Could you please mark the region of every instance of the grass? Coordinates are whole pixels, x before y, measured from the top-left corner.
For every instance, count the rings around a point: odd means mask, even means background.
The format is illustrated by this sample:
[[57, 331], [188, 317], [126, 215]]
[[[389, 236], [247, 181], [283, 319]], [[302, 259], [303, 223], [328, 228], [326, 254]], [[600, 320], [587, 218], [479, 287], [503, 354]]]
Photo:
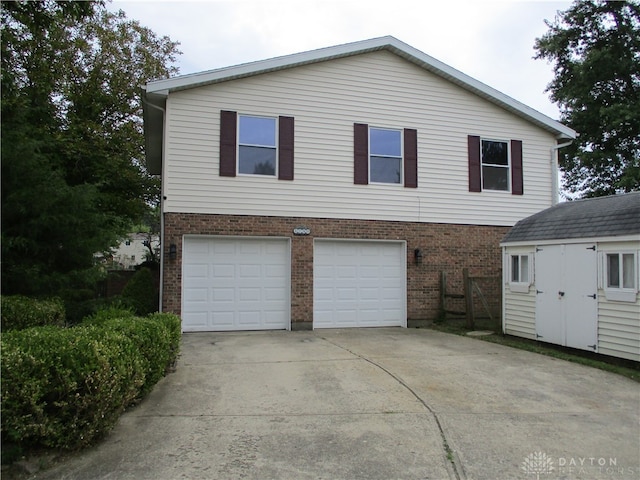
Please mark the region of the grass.
[[[480, 340], [520, 349], [580, 364], [621, 375], [640, 383], [640, 363], [628, 360], [596, 354], [591, 352], [578, 350], [508, 335], [502, 335], [501, 325], [486, 319], [478, 319], [475, 324], [473, 330], [480, 330], [493, 331], [493, 335], [474, 337]], [[467, 335], [471, 330], [466, 327], [464, 319], [456, 318], [433, 322], [428, 328], [448, 333], [460, 335]]]

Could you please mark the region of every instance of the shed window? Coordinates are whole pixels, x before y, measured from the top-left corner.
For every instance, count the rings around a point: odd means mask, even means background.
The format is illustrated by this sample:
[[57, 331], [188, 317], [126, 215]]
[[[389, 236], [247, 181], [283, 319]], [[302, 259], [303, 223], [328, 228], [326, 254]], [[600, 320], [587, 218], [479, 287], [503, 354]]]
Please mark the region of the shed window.
[[515, 254], [510, 255], [509, 276], [509, 282], [510, 290], [515, 292], [526, 293], [529, 291], [529, 287], [532, 279], [531, 258], [531, 254]]
[[611, 252], [605, 254], [603, 270], [603, 283], [606, 298], [610, 300], [635, 302], [638, 289], [637, 252]]

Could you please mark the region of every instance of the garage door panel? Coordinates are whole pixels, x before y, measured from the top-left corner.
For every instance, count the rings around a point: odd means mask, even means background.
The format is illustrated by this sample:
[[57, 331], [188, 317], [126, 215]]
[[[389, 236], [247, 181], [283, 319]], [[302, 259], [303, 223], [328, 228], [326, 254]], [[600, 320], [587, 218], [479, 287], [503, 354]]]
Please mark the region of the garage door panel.
[[186, 265], [185, 269], [185, 273], [190, 279], [199, 278], [206, 278], [208, 275], [208, 264], [189, 264], [191, 265]]
[[281, 302], [287, 299], [286, 292], [281, 289], [277, 288], [263, 288], [264, 300], [266, 302]]
[[185, 300], [192, 304], [196, 302], [201, 303], [206, 303], [208, 300], [208, 288], [189, 288], [185, 290]]
[[221, 264], [217, 264], [211, 266], [213, 278], [215, 279], [228, 278], [234, 278], [236, 274], [236, 270], [235, 265]]
[[185, 237], [183, 250], [183, 331], [195, 331], [285, 329], [289, 327], [290, 247], [287, 239], [192, 237]]
[[262, 271], [260, 265], [239, 265], [239, 277], [245, 279], [258, 278], [258, 279], [262, 277]]
[[402, 298], [404, 294], [403, 290], [399, 288], [394, 288], [385, 287], [381, 288], [381, 297], [385, 299], [390, 300]]
[[373, 300], [377, 299], [380, 295], [379, 294], [379, 289], [375, 287], [369, 288], [364, 287], [360, 289], [359, 294], [360, 299], [367, 300]]
[[215, 302], [225, 302], [223, 301], [231, 302], [235, 302], [235, 289], [229, 288], [218, 287], [212, 289], [212, 300]]
[[255, 301], [259, 302], [261, 298], [261, 289], [256, 287], [257, 288], [239, 288], [238, 293], [239, 291], [239, 300], [242, 302], [246, 302]]
[[342, 327], [404, 325], [406, 321], [405, 247], [403, 242], [379, 242], [318, 240], [314, 244], [314, 328], [337, 328]]

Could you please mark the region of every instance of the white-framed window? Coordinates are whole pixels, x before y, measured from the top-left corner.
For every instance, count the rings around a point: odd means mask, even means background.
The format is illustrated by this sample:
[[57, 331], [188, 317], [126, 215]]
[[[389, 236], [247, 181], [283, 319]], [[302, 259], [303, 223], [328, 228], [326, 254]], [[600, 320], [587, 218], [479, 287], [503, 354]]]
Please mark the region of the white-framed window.
[[369, 183], [378, 183], [401, 184], [403, 177], [403, 149], [402, 130], [369, 127]]
[[529, 253], [509, 254], [509, 263], [508, 272], [509, 288], [511, 292], [527, 293], [532, 282], [533, 274], [533, 256]]
[[605, 292], [605, 297], [609, 300], [635, 302], [638, 290], [638, 253], [634, 251], [617, 251], [613, 252], [603, 252], [602, 256], [601, 281], [601, 286]]
[[276, 176], [277, 172], [277, 118], [267, 117], [244, 115], [238, 115], [238, 174]]
[[481, 139], [482, 190], [510, 191], [510, 160], [509, 141], [487, 139]]

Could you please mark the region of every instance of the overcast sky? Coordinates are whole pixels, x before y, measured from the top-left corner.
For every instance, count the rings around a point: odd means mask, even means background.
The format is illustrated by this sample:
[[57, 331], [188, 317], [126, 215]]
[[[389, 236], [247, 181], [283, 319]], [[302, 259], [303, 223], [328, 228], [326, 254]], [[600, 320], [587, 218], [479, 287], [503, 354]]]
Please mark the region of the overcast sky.
[[544, 1], [422, 0], [228, 0], [176, 1], [146, 0], [130, 1], [115, 0], [107, 6], [111, 10], [124, 10], [130, 19], [135, 19], [161, 36], [166, 35], [178, 42], [183, 53], [179, 58], [180, 73], [185, 74], [208, 70], [381, 36], [390, 35], [557, 120], [558, 110], [544, 90], [553, 77], [552, 66], [543, 60], [534, 60], [534, 41], [548, 30], [543, 20], [553, 20], [557, 12], [568, 9], [572, 2]]

